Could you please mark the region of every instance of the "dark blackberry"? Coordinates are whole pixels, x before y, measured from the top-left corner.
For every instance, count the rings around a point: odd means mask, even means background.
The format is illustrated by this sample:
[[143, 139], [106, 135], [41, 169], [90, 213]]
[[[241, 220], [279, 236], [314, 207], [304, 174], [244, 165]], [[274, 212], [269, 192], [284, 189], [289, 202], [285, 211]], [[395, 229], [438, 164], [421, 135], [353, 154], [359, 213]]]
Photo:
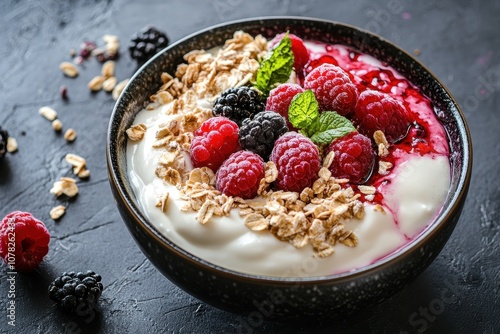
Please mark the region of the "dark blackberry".
[[244, 120], [239, 132], [239, 141], [242, 148], [253, 152], [261, 156], [266, 161], [267, 161], [277, 139], [282, 135], [289, 131], [284, 118], [276, 112], [264, 111], [255, 115], [253, 119], [246, 119]]
[[214, 116], [223, 116], [229, 118], [240, 126], [244, 119], [251, 118], [258, 113], [265, 110], [265, 101], [262, 99], [257, 90], [250, 87], [242, 86], [243, 87], [231, 88], [224, 91], [215, 101], [212, 111]]
[[87, 271], [86, 273], [80, 272], [75, 273], [76, 272], [65, 272], [54, 280], [49, 286], [48, 290], [50, 299], [56, 301], [59, 306], [71, 313], [77, 313], [77, 311], [83, 311], [90, 308], [94, 309], [103, 290], [103, 286], [101, 282], [101, 276], [92, 271]]
[[8, 137], [8, 132], [0, 127], [0, 158], [2, 158], [4, 157], [6, 153], [7, 142], [9, 135]]
[[143, 64], [157, 53], [169, 45], [169, 40], [165, 33], [162, 32], [151, 26], [147, 26], [133, 36], [130, 42], [129, 47], [130, 56], [137, 61], [138, 64]]

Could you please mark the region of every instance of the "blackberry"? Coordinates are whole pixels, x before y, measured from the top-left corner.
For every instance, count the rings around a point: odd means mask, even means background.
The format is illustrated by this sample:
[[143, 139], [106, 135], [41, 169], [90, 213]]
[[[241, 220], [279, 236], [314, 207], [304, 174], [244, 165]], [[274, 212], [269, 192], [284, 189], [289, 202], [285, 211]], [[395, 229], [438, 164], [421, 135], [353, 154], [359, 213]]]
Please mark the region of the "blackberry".
[[147, 26], [133, 36], [130, 42], [129, 47], [130, 56], [137, 61], [138, 64], [143, 64], [157, 53], [169, 45], [169, 40], [165, 33], [162, 32], [151, 26]]
[[223, 116], [229, 118], [240, 126], [244, 119], [251, 118], [258, 113], [265, 110], [265, 101], [262, 99], [257, 90], [250, 87], [242, 86], [243, 87], [231, 88], [224, 91], [215, 101], [212, 111], [214, 116]]
[[0, 158], [2, 158], [5, 156], [6, 152], [7, 143], [8, 137], [8, 132], [0, 127]]
[[104, 287], [101, 282], [101, 276], [92, 271], [82, 272], [72, 272], [64, 272], [51, 283], [48, 290], [50, 299], [56, 301], [58, 305], [68, 312], [73, 313], [95, 307]]
[[253, 119], [246, 119], [244, 120], [239, 132], [239, 141], [242, 148], [253, 152], [261, 156], [266, 161], [267, 161], [277, 139], [289, 130], [284, 119], [280, 114], [268, 111], [264, 111], [255, 115]]

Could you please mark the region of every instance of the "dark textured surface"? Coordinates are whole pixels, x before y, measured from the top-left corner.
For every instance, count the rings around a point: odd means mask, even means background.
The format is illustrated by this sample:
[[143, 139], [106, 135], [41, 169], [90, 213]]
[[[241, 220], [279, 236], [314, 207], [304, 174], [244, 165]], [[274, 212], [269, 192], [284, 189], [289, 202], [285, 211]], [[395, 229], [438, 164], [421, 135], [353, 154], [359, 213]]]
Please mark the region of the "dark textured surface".
[[[429, 1], [421, 4], [395, 0], [332, 5], [326, 0], [304, 2], [281, 0], [244, 2], [240, 0], [134, 2], [130, 0], [73, 2], [58, 0], [40, 2], [7, 0], [0, 3], [0, 122], [19, 142], [20, 152], [7, 156], [0, 166], [0, 217], [14, 210], [26, 210], [45, 221], [53, 237], [49, 254], [36, 272], [28, 275], [18, 275], [16, 281], [16, 328], [8, 327], [6, 315], [7, 279], [5, 267], [0, 271], [0, 332], [35, 333], [134, 333], [276, 332], [280, 333], [301, 332], [358, 332], [415, 333], [425, 329], [427, 333], [495, 333], [500, 330], [499, 271], [499, 167], [500, 136], [498, 132], [500, 93], [500, 39], [498, 32], [499, 2], [461, 1]], [[121, 220], [112, 199], [107, 180], [105, 157], [105, 138], [108, 120], [113, 104], [111, 97], [103, 92], [91, 95], [86, 86], [87, 82], [100, 71], [100, 65], [93, 61], [86, 63], [77, 79], [64, 78], [57, 68], [60, 62], [69, 59], [68, 51], [87, 39], [99, 40], [104, 33], [117, 34], [121, 40], [121, 50], [125, 51], [129, 36], [149, 22], [167, 31], [172, 42], [210, 25], [229, 20], [260, 15], [301, 15], [336, 20], [366, 28], [395, 42], [408, 51], [421, 50], [420, 60], [442, 80], [461, 105], [468, 119], [473, 139], [475, 164], [469, 196], [462, 216], [450, 240], [433, 264], [413, 283], [389, 301], [343, 322], [315, 319], [292, 323], [254, 323], [255, 319], [233, 315], [205, 305], [174, 286], [153, 267], [136, 246]], [[64, 270], [82, 270], [91, 269], [102, 274], [105, 287], [98, 314], [72, 318], [59, 312], [48, 299], [46, 289], [50, 281]], [[71, 172], [63, 156], [71, 151], [87, 158], [92, 175], [89, 181], [80, 182], [81, 193], [75, 200], [69, 201], [67, 214], [57, 224], [50, 220], [48, 212], [58, 201], [48, 192], [53, 181]], [[79, 138], [72, 144], [67, 144], [36, 111], [45, 104], [56, 109], [65, 126], [76, 128]], [[136, 68], [124, 51], [117, 65], [118, 80], [130, 77]], [[68, 87], [70, 99], [66, 102], [61, 100], [57, 89], [63, 84]]]

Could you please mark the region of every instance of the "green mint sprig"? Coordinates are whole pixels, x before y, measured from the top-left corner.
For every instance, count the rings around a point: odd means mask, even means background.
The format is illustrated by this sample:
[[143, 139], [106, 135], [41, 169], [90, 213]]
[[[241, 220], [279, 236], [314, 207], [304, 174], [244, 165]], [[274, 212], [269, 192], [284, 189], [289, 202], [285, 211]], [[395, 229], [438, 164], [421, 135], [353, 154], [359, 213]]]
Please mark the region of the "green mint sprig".
[[261, 63], [256, 76], [256, 80], [254, 87], [260, 91], [264, 96], [268, 96], [270, 90], [274, 88], [277, 84], [286, 82], [290, 77], [293, 68], [294, 58], [291, 46], [292, 45], [291, 40], [288, 35], [288, 32], [286, 34], [275, 48], [269, 52], [267, 56]]
[[329, 144], [334, 140], [355, 131], [354, 125], [346, 118], [333, 111], [326, 111], [320, 114], [319, 111], [319, 106], [314, 94], [311, 90], [307, 90], [302, 93], [297, 94], [292, 100], [288, 112], [289, 122], [295, 127], [299, 129], [301, 133], [309, 137], [315, 143], [319, 145], [325, 145]]

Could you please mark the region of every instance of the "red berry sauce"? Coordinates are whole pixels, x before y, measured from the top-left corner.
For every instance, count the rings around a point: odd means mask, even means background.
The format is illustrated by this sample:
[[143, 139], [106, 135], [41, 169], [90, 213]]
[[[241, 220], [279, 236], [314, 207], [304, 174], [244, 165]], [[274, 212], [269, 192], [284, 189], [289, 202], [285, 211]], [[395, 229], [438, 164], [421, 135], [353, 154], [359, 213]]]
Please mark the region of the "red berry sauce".
[[400, 141], [390, 146], [388, 156], [381, 159], [394, 165], [385, 176], [378, 174], [378, 162], [371, 177], [365, 184], [375, 186], [378, 190], [373, 200], [368, 201], [363, 195], [360, 199], [376, 204], [384, 205], [383, 188], [390, 183], [394, 176], [395, 167], [412, 155], [449, 156], [449, 148], [446, 133], [443, 127], [437, 119], [431, 101], [421, 91], [393, 69], [370, 56], [360, 53], [342, 45], [328, 45], [315, 42], [306, 42], [310, 52], [310, 61], [304, 68], [304, 76], [322, 63], [336, 64], [349, 73], [360, 93], [368, 89], [381, 91], [402, 102], [407, 110], [411, 120], [411, 124], [407, 136]]

